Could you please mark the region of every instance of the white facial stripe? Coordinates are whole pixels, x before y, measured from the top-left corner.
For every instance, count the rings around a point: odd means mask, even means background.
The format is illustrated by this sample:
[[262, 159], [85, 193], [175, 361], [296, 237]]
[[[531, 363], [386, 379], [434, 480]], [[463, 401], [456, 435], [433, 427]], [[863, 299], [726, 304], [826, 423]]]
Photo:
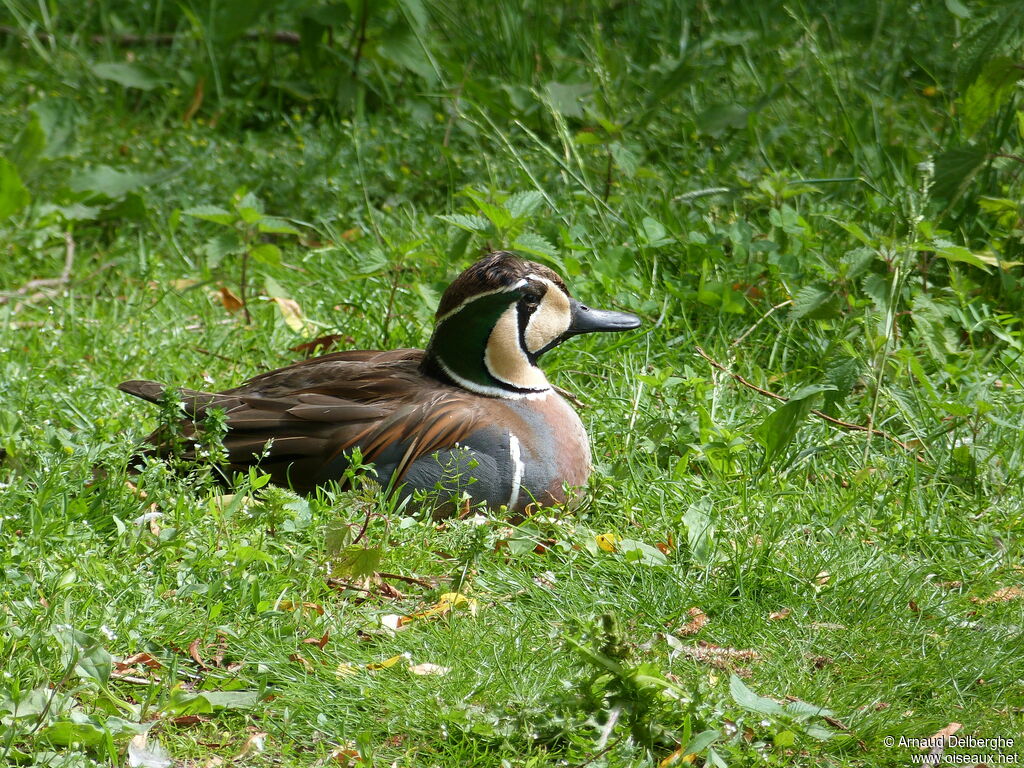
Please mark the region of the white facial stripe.
[[571, 323], [571, 310], [568, 296], [556, 285], [549, 280], [537, 278], [547, 285], [547, 290], [538, 308], [529, 319], [525, 333], [526, 346], [531, 353], [535, 353], [544, 348], [568, 330]]
[[519, 330], [518, 305], [512, 305], [501, 315], [488, 340], [484, 357], [485, 366], [491, 375], [500, 381], [521, 389], [547, 390], [550, 386], [543, 372], [537, 367], [533, 365], [520, 345]]
[[523, 278], [513, 285], [481, 293], [474, 294], [436, 320], [437, 325], [460, 311], [468, 304], [482, 297], [502, 293], [511, 293], [526, 285], [527, 281]]

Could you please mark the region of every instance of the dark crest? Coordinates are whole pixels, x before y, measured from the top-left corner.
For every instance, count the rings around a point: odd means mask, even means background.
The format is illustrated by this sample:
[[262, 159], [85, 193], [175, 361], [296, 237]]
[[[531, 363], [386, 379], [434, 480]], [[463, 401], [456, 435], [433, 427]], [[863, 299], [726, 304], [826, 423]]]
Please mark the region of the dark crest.
[[562, 279], [551, 269], [543, 265], [521, 259], [510, 252], [498, 251], [487, 255], [465, 270], [445, 291], [440, 301], [436, 315], [439, 319], [472, 296], [501, 289], [512, 285], [521, 279], [531, 274], [548, 279], [560, 287], [568, 296], [568, 291]]

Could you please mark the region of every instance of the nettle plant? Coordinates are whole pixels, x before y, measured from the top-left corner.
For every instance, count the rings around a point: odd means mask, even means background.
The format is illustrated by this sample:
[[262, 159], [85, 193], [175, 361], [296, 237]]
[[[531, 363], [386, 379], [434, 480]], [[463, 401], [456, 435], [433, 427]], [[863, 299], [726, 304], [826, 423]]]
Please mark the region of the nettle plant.
[[[211, 205], [196, 206], [176, 213], [172, 221], [172, 230], [177, 224], [181, 214], [219, 225], [218, 231], [203, 244], [202, 252], [206, 259], [206, 269], [213, 277], [226, 276], [228, 269], [224, 263], [230, 261], [237, 270], [238, 297], [222, 288], [222, 299], [228, 308], [242, 309], [247, 324], [252, 321], [248, 305], [248, 287], [251, 263], [269, 268], [281, 266], [281, 249], [269, 239], [276, 235], [299, 236], [299, 230], [287, 221], [264, 213], [262, 202], [243, 186], [232, 195], [229, 209]], [[277, 284], [267, 276], [267, 283], [272, 291]]]
[[558, 257], [557, 248], [544, 236], [530, 226], [534, 216], [548, 200], [543, 192], [535, 190], [523, 191], [510, 194], [499, 192], [484, 193], [467, 187], [460, 194], [466, 201], [461, 212], [436, 217], [462, 230], [453, 239], [448, 251], [450, 258], [458, 259], [466, 252], [470, 245], [507, 248], [550, 263], [565, 271]]

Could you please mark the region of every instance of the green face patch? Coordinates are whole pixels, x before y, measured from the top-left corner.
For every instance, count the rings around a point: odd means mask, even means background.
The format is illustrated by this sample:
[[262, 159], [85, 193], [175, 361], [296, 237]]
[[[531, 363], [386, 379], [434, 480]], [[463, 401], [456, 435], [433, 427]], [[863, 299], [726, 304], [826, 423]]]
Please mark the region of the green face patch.
[[471, 383], [486, 387], [501, 386], [485, 367], [484, 356], [489, 338], [500, 317], [519, 297], [518, 291], [504, 291], [481, 296], [467, 303], [455, 313], [445, 318], [436, 328], [427, 353], [440, 362], [447, 371]]

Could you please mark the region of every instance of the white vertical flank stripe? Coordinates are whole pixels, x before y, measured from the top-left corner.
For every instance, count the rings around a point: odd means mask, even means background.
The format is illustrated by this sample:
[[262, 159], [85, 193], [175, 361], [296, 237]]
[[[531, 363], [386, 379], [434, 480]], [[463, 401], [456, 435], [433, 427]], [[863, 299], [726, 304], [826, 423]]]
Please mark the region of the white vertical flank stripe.
[[525, 467], [521, 459], [520, 443], [518, 439], [511, 431], [509, 434], [509, 444], [510, 456], [513, 467], [512, 487], [508, 507], [511, 511], [515, 509], [518, 499], [522, 479]]

